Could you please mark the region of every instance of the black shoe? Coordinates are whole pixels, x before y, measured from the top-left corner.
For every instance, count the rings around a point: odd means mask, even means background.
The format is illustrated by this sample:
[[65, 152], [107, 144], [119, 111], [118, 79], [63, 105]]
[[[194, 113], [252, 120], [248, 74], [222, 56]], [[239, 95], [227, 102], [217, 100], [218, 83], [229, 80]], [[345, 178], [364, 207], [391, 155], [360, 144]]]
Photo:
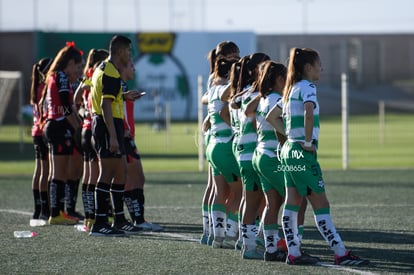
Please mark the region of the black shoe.
[[343, 256], [341, 257], [335, 256], [334, 264], [338, 265], [351, 266], [365, 266], [370, 264], [370, 261], [368, 260], [362, 259], [359, 257], [355, 255], [353, 255], [350, 251], [346, 251], [348, 252]]
[[287, 256], [287, 252], [282, 251], [278, 250], [272, 253], [266, 252], [265, 251], [264, 257], [264, 261], [282, 261], [280, 262], [286, 261]]
[[113, 228], [115, 228], [119, 230], [124, 232], [125, 234], [130, 235], [135, 235], [140, 233], [144, 230], [143, 229], [135, 226], [131, 223], [127, 221], [119, 224], [115, 224], [114, 222]]
[[124, 232], [117, 229], [109, 226], [107, 225], [98, 225], [94, 224], [91, 229], [90, 233], [89, 234], [90, 236], [109, 237], [124, 237], [126, 234]]
[[308, 255], [306, 255], [302, 254], [301, 256], [295, 257], [291, 255], [288, 255], [286, 259], [286, 263], [289, 265], [314, 265], [318, 263], [319, 262], [319, 258]]

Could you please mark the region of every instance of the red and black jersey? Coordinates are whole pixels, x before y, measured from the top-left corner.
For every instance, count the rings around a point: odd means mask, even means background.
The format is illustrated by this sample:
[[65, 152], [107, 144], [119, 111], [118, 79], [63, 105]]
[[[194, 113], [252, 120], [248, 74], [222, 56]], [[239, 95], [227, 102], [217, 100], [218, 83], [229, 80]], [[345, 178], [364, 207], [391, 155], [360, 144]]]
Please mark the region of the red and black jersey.
[[62, 119], [67, 115], [68, 115], [72, 112], [73, 98], [73, 91], [71, 86], [69, 80], [64, 72], [60, 71], [55, 73], [51, 76], [49, 76], [47, 83], [48, 83], [46, 99], [48, 108], [47, 109], [47, 118], [49, 119], [58, 120]]

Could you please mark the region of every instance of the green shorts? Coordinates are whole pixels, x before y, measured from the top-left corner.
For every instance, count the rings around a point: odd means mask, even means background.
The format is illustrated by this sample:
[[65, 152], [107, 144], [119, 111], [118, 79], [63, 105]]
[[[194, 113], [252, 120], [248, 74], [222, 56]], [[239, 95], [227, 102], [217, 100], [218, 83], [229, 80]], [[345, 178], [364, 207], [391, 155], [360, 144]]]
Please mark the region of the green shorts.
[[237, 162], [233, 154], [232, 147], [232, 140], [226, 143], [216, 143], [210, 142], [207, 147], [206, 152], [206, 156], [212, 167], [212, 171], [214, 176], [219, 175], [223, 175], [228, 183], [234, 182], [240, 175], [239, 167]]
[[240, 161], [239, 164], [240, 168], [240, 172], [243, 184], [244, 184], [246, 192], [247, 191], [254, 191], [261, 190], [261, 186], [260, 179], [258, 175], [254, 169], [251, 161]]
[[283, 171], [282, 166], [279, 161], [276, 157], [271, 157], [267, 155], [260, 152], [255, 151], [253, 157], [253, 166], [255, 170], [258, 174], [260, 179], [263, 191], [266, 192], [273, 189], [276, 190], [283, 198], [285, 195], [285, 188], [284, 175]]
[[325, 192], [324, 183], [320, 166], [317, 160], [317, 152], [309, 152], [304, 150], [299, 143], [286, 141], [281, 151], [281, 161], [283, 165], [284, 176], [285, 178], [285, 183], [287, 187], [296, 187], [300, 195], [303, 196], [310, 194], [310, 190], [317, 193], [321, 193]]

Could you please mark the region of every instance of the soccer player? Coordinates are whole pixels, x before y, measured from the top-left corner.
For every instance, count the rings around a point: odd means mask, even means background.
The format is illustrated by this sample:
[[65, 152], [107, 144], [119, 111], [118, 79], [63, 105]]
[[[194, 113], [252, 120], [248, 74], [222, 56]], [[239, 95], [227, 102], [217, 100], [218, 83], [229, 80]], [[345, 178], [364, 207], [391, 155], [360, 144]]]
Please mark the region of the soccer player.
[[[209, 162], [208, 169], [208, 179], [207, 184], [205, 190], [203, 194], [202, 205], [203, 229], [203, 233], [199, 243], [204, 244], [212, 245], [214, 238], [214, 234], [212, 218], [212, 210], [211, 208], [214, 197], [214, 178], [211, 164]], [[230, 41], [223, 41], [218, 43], [216, 47], [210, 51], [208, 55], [208, 59], [210, 64], [210, 74], [207, 83], [207, 92], [203, 96], [202, 102], [205, 104], [208, 104], [208, 92], [213, 84], [214, 74], [217, 58], [217, 57], [238, 58], [239, 56], [239, 48], [234, 42]], [[206, 147], [208, 146], [211, 135], [211, 127], [209, 115], [207, 115], [204, 120], [203, 125], [204, 141]]]
[[[34, 211], [32, 219], [37, 219], [48, 220], [50, 212], [49, 208], [48, 189], [49, 163], [48, 165], [48, 148], [43, 137], [43, 124], [46, 120], [46, 117], [41, 117], [40, 107], [39, 103], [42, 93], [45, 88], [46, 74], [49, 69], [53, 59], [49, 58], [43, 58], [33, 65], [32, 74], [30, 96], [30, 103], [33, 107], [33, 118], [32, 135], [35, 154], [35, 167], [32, 182], [32, 188], [34, 200]], [[48, 114], [42, 111], [43, 115]]]
[[[218, 55], [215, 65], [214, 75], [212, 85], [207, 94], [208, 100], [208, 113], [211, 126], [211, 136], [206, 151], [207, 158], [212, 166], [215, 186], [215, 190], [212, 208], [212, 217], [214, 228], [214, 240], [212, 246], [214, 248], [221, 248], [226, 235], [227, 221], [227, 212], [237, 218], [241, 198], [242, 190], [241, 182], [239, 177], [240, 175], [237, 163], [232, 152], [232, 143], [233, 133], [230, 126], [230, 119], [226, 103], [221, 100], [221, 95], [227, 87], [230, 68], [232, 64], [238, 60], [238, 58], [226, 58]], [[236, 225], [235, 232], [237, 233], [238, 229]], [[228, 198], [231, 193], [232, 195], [231, 199]]]
[[[285, 125], [287, 140], [281, 150], [281, 161], [284, 166], [286, 193], [285, 206], [283, 211], [282, 220], [283, 229], [288, 248], [287, 264], [292, 265], [317, 264], [318, 258], [302, 253], [298, 236], [298, 212], [305, 195], [310, 202], [314, 211], [314, 217], [317, 228], [334, 253], [334, 263], [338, 265], [350, 265], [355, 266], [368, 265], [369, 261], [358, 257], [347, 250], [331, 219], [329, 203], [325, 192], [325, 188], [321, 170], [317, 158], [317, 152], [319, 136], [319, 106], [317, 98], [316, 87], [313, 82], [319, 79], [322, 68], [320, 57], [317, 51], [307, 48], [292, 48], [290, 52], [286, 85], [283, 92], [283, 121]], [[283, 133], [284, 129], [282, 121], [277, 121], [276, 131]]]
[[92, 143], [92, 111], [90, 90], [92, 85], [91, 79], [94, 71], [97, 66], [109, 56], [109, 52], [105, 49], [91, 49], [88, 54], [83, 74], [83, 79], [75, 92], [74, 99], [76, 104], [80, 106], [79, 113], [82, 118], [81, 147], [83, 158], [82, 194], [82, 201], [83, 201], [85, 217], [84, 224], [89, 231], [95, 220], [95, 203], [94, 194], [99, 171], [97, 155]]
[[82, 71], [82, 52], [75, 46], [73, 42], [68, 42], [66, 46], [59, 51], [50, 67], [47, 76], [47, 87], [41, 100], [42, 103], [47, 102], [47, 121], [45, 125], [44, 132], [49, 146], [51, 170], [50, 171], [50, 211], [49, 224], [76, 224], [78, 219], [67, 216], [63, 211], [64, 207], [65, 193], [65, 185], [70, 176], [68, 169], [74, 148], [73, 135], [80, 127], [80, 119], [73, 107], [73, 92], [71, 84], [77, 81]]
[[280, 247], [280, 243], [284, 244], [284, 240], [279, 236], [278, 213], [284, 200], [285, 192], [284, 178], [280, 163], [277, 157], [278, 143], [283, 144], [284, 140], [279, 141], [277, 136], [272, 126], [265, 119], [268, 112], [272, 108], [277, 104], [281, 102], [281, 94], [285, 84], [286, 74], [286, 67], [282, 64], [271, 61], [264, 61], [262, 71], [257, 87], [259, 92], [247, 107], [245, 112], [247, 117], [256, 118], [256, 130], [258, 134], [258, 141], [253, 156], [253, 164], [254, 170], [258, 173], [262, 187], [266, 200], [266, 206], [262, 217], [265, 247], [264, 261], [284, 261], [286, 257], [285, 247]]
[[[145, 231], [151, 231], [156, 232], [163, 231], [163, 228], [158, 224], [149, 222], [145, 220], [145, 200], [144, 189], [145, 177], [139, 152], [135, 143], [134, 100], [125, 100], [125, 111], [124, 122], [125, 130], [124, 141], [126, 153], [127, 165], [127, 171], [124, 200], [131, 218], [135, 226]], [[134, 79], [135, 69], [131, 58], [126, 67], [121, 67], [120, 70], [123, 92], [127, 94], [128, 90], [127, 81]], [[146, 94], [141, 92], [135, 100]]]

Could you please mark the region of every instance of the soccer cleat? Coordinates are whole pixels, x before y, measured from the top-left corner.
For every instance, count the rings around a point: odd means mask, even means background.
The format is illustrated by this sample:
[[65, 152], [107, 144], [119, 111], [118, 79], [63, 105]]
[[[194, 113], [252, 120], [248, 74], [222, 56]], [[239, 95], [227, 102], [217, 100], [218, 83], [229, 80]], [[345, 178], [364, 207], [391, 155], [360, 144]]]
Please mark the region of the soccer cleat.
[[127, 235], [124, 232], [117, 229], [109, 226], [107, 225], [101, 225], [101, 226], [94, 224], [91, 229], [89, 235], [89, 236], [106, 237], [123, 237]]
[[140, 228], [144, 231], [146, 231], [159, 232], [164, 230], [160, 225], [153, 223], [151, 223], [146, 221], [140, 224], [133, 224], [137, 227]]
[[59, 211], [61, 212], [59, 213], [67, 219], [73, 220], [77, 222], [75, 223], [79, 222], [79, 218], [72, 216], [67, 213], [63, 211]]
[[319, 262], [319, 258], [304, 254], [300, 255], [302, 256], [295, 257], [291, 255], [288, 255], [286, 259], [286, 263], [289, 265], [314, 265], [318, 263]]
[[117, 230], [123, 231], [125, 234], [130, 235], [135, 235], [140, 233], [144, 230], [143, 229], [135, 226], [131, 223], [127, 221], [119, 224], [115, 224], [111, 227], [118, 229]]
[[205, 245], [209, 244], [208, 243], [208, 236], [204, 234], [203, 234], [201, 238], [200, 239], [200, 244]]
[[284, 251], [277, 250], [273, 253], [265, 252], [264, 257], [264, 261], [278, 261], [282, 262], [286, 261], [287, 253]]
[[59, 215], [54, 217], [50, 216], [48, 222], [48, 224], [53, 225], [73, 225], [77, 224], [77, 221], [72, 219], [67, 218], [64, 214], [63, 216], [63, 212], [59, 212], [61, 213]]
[[264, 258], [264, 254], [259, 251], [255, 249], [247, 250], [244, 249], [242, 252], [242, 258], [245, 259], [256, 259], [263, 260]]
[[353, 255], [350, 251], [346, 251], [348, 252], [344, 255], [345, 256], [339, 257], [335, 255], [334, 260], [334, 264], [338, 265], [351, 266], [365, 266], [370, 264], [370, 261], [368, 260], [361, 259], [361, 258], [355, 255]]
[[236, 244], [237, 240], [237, 238], [235, 237], [228, 237], [226, 236], [222, 243], [222, 248], [227, 249], [235, 249]]
[[78, 219], [80, 221], [82, 221], [86, 218], [83, 215], [78, 212], [74, 211], [67, 211], [67, 213], [66, 211], [67, 215]]

